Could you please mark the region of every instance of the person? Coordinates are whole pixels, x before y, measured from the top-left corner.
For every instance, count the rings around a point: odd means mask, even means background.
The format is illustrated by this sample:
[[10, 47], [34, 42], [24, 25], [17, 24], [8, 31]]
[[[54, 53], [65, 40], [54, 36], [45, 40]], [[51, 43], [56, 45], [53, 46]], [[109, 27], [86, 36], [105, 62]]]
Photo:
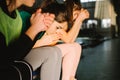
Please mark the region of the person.
[[[24, 32], [20, 32], [22, 31], [22, 20], [20, 15], [18, 9], [21, 5], [24, 5], [30, 7], [34, 4], [35, 0], [0, 0], [0, 48], [1, 52], [0, 61], [0, 78], [6, 80], [20, 80], [21, 76], [18, 76], [18, 70], [14, 71], [11, 67], [14, 62], [15, 61], [19, 60], [23, 60], [25, 56], [29, 55], [30, 54], [35, 56], [31, 57], [31, 58], [34, 63], [32, 64], [31, 65], [33, 69], [33, 70], [39, 68], [37, 67], [41, 67], [41, 80], [59, 80], [61, 68], [61, 52], [59, 48], [55, 47], [41, 47], [33, 49], [32, 47], [33, 47], [37, 39], [38, 38], [36, 38], [39, 33], [47, 29], [52, 23], [54, 19], [54, 14], [45, 13], [41, 13], [41, 9], [38, 10], [34, 13], [32, 15], [30, 19], [30, 24], [31, 24], [28, 29]], [[24, 80], [23, 78], [22, 80]]]
[[[68, 23], [72, 22], [68, 20], [70, 20], [68, 14], [67, 10], [67, 6], [64, 4], [60, 4], [56, 2], [54, 3], [52, 3], [47, 6], [43, 7], [42, 9], [43, 13], [47, 12], [55, 14], [55, 20], [51, 26], [49, 26], [49, 27], [46, 31], [44, 35], [38, 40], [37, 41], [34, 46], [33, 48], [36, 48], [42, 46], [52, 46], [50, 47], [56, 46], [61, 50], [63, 59], [62, 64], [62, 80], [75, 80], [75, 76], [78, 64], [80, 60], [81, 52], [81, 48], [80, 44], [79, 44], [75, 42], [74, 42], [79, 32], [80, 26], [81, 25], [83, 20], [89, 17], [89, 14], [87, 10], [83, 9], [82, 10], [80, 4], [79, 7], [77, 2], [74, 2], [73, 13], [73, 17], [72, 21], [74, 21], [74, 23], [71, 23], [71, 25], [72, 27], [68, 29]], [[28, 56], [27, 58], [26, 56], [26, 60], [30, 63], [32, 63], [32, 60], [29, 58], [32, 56]], [[65, 43], [59, 44], [55, 44], [60, 40], [61, 40]], [[58, 39], [56, 35], [59, 35], [60, 37], [60, 39]]]

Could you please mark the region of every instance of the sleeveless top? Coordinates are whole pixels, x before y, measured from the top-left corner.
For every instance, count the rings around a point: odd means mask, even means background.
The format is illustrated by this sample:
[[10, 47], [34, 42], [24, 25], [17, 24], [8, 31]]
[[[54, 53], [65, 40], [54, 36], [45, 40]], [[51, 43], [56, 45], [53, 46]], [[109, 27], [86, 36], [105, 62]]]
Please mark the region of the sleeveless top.
[[0, 9], [0, 33], [1, 33], [5, 36], [6, 44], [7, 46], [16, 39], [19, 38], [20, 34], [21, 34], [22, 26], [22, 20], [20, 15], [17, 9], [16, 11], [15, 11], [17, 16], [15, 17], [17, 18], [12, 18], [2, 11], [1, 7]]

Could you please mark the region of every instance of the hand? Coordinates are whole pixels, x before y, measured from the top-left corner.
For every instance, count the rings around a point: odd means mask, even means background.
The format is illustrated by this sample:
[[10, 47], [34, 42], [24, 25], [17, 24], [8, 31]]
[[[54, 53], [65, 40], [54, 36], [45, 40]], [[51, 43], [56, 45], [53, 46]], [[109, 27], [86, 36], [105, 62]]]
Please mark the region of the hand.
[[57, 29], [56, 32], [60, 37], [61, 40], [62, 37], [67, 35], [67, 32], [63, 29]]
[[49, 34], [45, 33], [45, 35], [40, 39], [42, 44], [45, 45], [54, 45], [59, 41], [60, 37], [59, 35], [55, 33], [53, 34]]
[[[55, 15], [50, 13], [44, 13], [44, 23], [47, 27], [51, 27], [50, 26], [54, 21]], [[41, 13], [41, 9], [39, 9], [35, 12], [37, 13]]]
[[35, 28], [32, 28], [39, 32], [42, 31], [46, 30], [47, 28], [44, 22], [44, 16], [41, 12], [40, 10], [38, 11], [37, 11], [33, 14], [32, 15], [30, 19], [31, 25], [31, 26]]
[[79, 18], [81, 22], [88, 18], [89, 18], [89, 13], [87, 9], [81, 9], [77, 18]]
[[50, 27], [51, 25], [54, 21], [55, 15], [53, 14], [48, 13], [44, 13], [44, 22], [47, 27]]

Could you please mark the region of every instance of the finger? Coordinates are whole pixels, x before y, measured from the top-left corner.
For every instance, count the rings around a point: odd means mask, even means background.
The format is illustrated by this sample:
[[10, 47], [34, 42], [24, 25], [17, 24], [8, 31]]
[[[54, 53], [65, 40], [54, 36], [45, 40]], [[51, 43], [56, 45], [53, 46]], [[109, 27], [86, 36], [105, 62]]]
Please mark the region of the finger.
[[32, 14], [31, 18], [32, 20], [35, 16], [35, 14]]
[[54, 20], [55, 16], [54, 14], [50, 14], [50, 15]]
[[54, 20], [55, 16], [54, 14], [46, 13], [44, 13], [45, 18], [52, 19]]
[[42, 9], [41, 10], [40, 8], [36, 10], [36, 13], [41, 13]]
[[54, 40], [56, 40], [60, 39], [60, 36], [57, 34], [56, 34], [52, 37], [54, 37]]
[[44, 20], [45, 25], [49, 27], [54, 21], [54, 18], [49, 17], [45, 17]]

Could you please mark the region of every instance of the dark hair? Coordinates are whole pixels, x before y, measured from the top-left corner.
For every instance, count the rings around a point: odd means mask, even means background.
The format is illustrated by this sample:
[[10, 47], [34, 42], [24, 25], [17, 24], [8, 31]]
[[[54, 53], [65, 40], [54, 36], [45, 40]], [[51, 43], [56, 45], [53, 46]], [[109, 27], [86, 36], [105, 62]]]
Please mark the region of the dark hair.
[[[72, 12], [73, 11], [73, 0], [71, 0], [69, 1], [69, 0], [66, 0], [64, 3], [58, 3], [58, 1], [57, 0], [51, 0], [49, 1], [49, 0], [45, 0], [40, 4], [40, 8], [42, 8], [42, 9], [46, 9], [46, 12], [48, 11], [48, 12], [57, 13], [59, 11], [59, 12], [62, 11], [62, 12], [64, 11], [64, 13], [66, 13], [66, 18], [67, 18], [68, 23], [71, 23], [72, 20], [72, 14], [74, 13]], [[53, 7], [54, 11], [51, 10], [52, 9], [51, 7]], [[64, 8], [60, 6], [64, 6]], [[63, 11], [62, 8], [63, 8]], [[58, 8], [56, 9], [56, 8]], [[48, 2], [48, 3], [47, 2]], [[51, 8], [51, 9], [50, 9]], [[61, 9], [61, 10], [60, 10]]]
[[44, 8], [42, 8], [42, 12], [47, 13], [47, 12], [55, 14], [55, 20], [61, 23], [61, 22], [68, 21], [68, 17], [67, 14], [66, 5], [64, 4], [60, 4], [56, 2], [52, 3]]
[[[48, 13], [47, 12], [51, 13], [55, 15], [55, 20], [60, 23], [67, 21], [68, 26], [69, 24], [69, 19], [66, 5], [64, 4], [59, 4], [58, 2], [54, 2], [50, 4], [44, 8], [42, 8], [42, 12], [44, 13]], [[68, 29], [67, 32], [69, 29], [68, 27]]]
[[15, 6], [16, 0], [9, 0], [9, 4], [7, 5], [6, 0], [0, 0], [0, 6], [3, 7], [4, 5], [4, 8], [7, 8], [7, 6], [11, 6]]
[[74, 0], [74, 10], [80, 10], [82, 7], [80, 0]]
[[68, 23], [68, 30], [72, 27], [73, 23], [73, 9], [76, 10], [80, 10], [81, 8], [81, 4], [79, 0], [67, 0], [63, 3], [57, 3], [59, 2], [52, 0], [54, 1], [48, 4], [44, 4], [46, 3], [47, 0], [45, 0], [45, 2], [43, 1], [44, 2], [40, 5], [46, 5], [44, 6], [39, 7], [42, 8], [42, 12], [47, 12], [55, 14], [55, 20], [59, 22], [62, 22], [67, 21]]
[[39, 5], [40, 8], [44, 8], [50, 4], [57, 1], [54, 0], [45, 0], [41, 1], [41, 3]]
[[69, 19], [69, 25], [68, 29], [70, 29], [72, 27], [73, 23], [73, 10], [80, 10], [82, 6], [81, 7], [81, 3], [80, 0], [67, 0], [63, 3], [65, 3], [67, 7], [67, 10], [68, 14], [67, 15]]
[[1, 0], [0, 2], [0, 6], [5, 13], [6, 13], [10, 16], [14, 18], [15, 17], [16, 17], [15, 13], [14, 15], [11, 15], [8, 9], [9, 6], [12, 7], [16, 6], [15, 2], [16, 4], [16, 0], [9, 0], [9, 4], [6, 3], [6, 0]]

